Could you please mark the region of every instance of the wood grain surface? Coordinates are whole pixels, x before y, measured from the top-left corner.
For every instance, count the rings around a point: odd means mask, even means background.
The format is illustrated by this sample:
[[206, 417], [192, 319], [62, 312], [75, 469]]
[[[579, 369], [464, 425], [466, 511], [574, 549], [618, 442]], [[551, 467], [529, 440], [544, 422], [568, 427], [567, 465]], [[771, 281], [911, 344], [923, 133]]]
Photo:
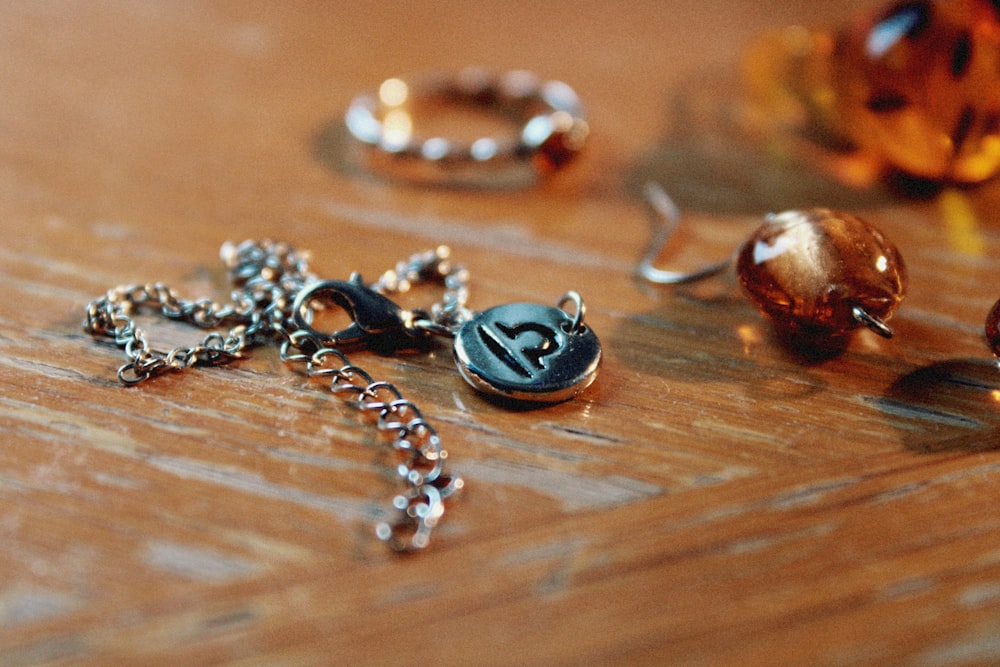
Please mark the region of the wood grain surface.
[[[774, 4], [717, 0], [412, 3], [38, 1], [7, 4], [0, 22], [0, 568], [0, 664], [864, 664], [956, 665], [1000, 663], [1000, 514], [1000, 374], [982, 338], [983, 318], [1000, 293], [1000, 185], [906, 194], [883, 179], [847, 184], [815, 160], [777, 150], [740, 130], [739, 56], [755, 34], [790, 22], [831, 26], [872, 2]], [[163, 280], [187, 297], [227, 295], [218, 246], [248, 238], [279, 238], [311, 250], [316, 272], [340, 279], [357, 270], [372, 278], [411, 253], [443, 243], [471, 270], [473, 308], [517, 301], [552, 303], [569, 288], [582, 292], [606, 355], [596, 384], [575, 400], [543, 409], [511, 410], [484, 399], [462, 383], [444, 343], [421, 355], [352, 354], [352, 360], [400, 387], [436, 426], [467, 489], [450, 507], [428, 550], [407, 558], [390, 553], [371, 530], [396, 488], [372, 423], [260, 347], [234, 365], [163, 376], [133, 389], [115, 381], [121, 352], [81, 331], [85, 303], [117, 284]], [[353, 96], [392, 75], [472, 65], [525, 69], [572, 84], [587, 105], [593, 135], [577, 163], [530, 189], [488, 190], [422, 187], [367, 171], [349, 158], [339, 120]], [[907, 259], [911, 287], [887, 342], [865, 331], [838, 357], [806, 360], [783, 346], [728, 276], [684, 290], [649, 289], [632, 276], [649, 234], [640, 185], [650, 179], [663, 183], [685, 211], [686, 239], [670, 261], [690, 267], [724, 256], [770, 211], [824, 204], [849, 210], [881, 226]], [[184, 340], [198, 333], [151, 319], [144, 322], [158, 340]]]

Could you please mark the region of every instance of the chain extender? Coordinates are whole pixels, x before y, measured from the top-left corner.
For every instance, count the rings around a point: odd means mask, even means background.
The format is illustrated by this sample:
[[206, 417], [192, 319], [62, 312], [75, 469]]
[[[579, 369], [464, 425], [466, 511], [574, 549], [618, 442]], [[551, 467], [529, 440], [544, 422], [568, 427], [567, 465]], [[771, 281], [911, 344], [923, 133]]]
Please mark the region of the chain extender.
[[[124, 351], [129, 361], [118, 369], [118, 379], [126, 385], [137, 384], [164, 372], [183, 370], [195, 365], [220, 365], [240, 358], [245, 349], [269, 340], [279, 340], [281, 360], [300, 365], [309, 378], [329, 380], [331, 393], [347, 399], [363, 412], [376, 415], [376, 429], [391, 438], [391, 448], [400, 458], [395, 470], [406, 488], [391, 501], [396, 518], [376, 524], [376, 535], [395, 551], [408, 552], [424, 549], [444, 512], [444, 501], [463, 487], [463, 480], [444, 471], [447, 454], [435, 429], [427, 422], [415, 404], [390, 382], [378, 381], [311, 330], [296, 327], [293, 304], [299, 292], [318, 279], [308, 270], [308, 255], [283, 242], [247, 240], [240, 244], [225, 243], [220, 252], [234, 289], [229, 304], [219, 304], [210, 299], [184, 300], [162, 282], [117, 287], [87, 305], [84, 330], [96, 338], [109, 338]], [[444, 285], [444, 296], [429, 312], [415, 311], [403, 322], [409, 335], [433, 334], [450, 336], [467, 320], [468, 274], [464, 267], [451, 263], [449, 248], [442, 246], [414, 255], [383, 274], [368, 290], [378, 294], [402, 293], [419, 284], [438, 281]], [[200, 328], [230, 327], [227, 334], [211, 332], [198, 344], [160, 352], [150, 346], [145, 332], [137, 326], [133, 316], [142, 309], [153, 309], [166, 318], [189, 323]]]

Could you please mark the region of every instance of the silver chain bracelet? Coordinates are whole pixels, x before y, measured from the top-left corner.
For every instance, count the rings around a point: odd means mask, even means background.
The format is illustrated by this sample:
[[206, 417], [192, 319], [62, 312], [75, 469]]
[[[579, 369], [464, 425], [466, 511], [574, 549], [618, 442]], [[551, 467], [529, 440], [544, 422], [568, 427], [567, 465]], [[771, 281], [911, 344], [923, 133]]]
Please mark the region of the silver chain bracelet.
[[[412, 346], [431, 335], [454, 338], [454, 354], [460, 373], [476, 389], [509, 401], [552, 402], [570, 399], [594, 381], [601, 358], [600, 342], [584, 321], [585, 308], [581, 296], [569, 291], [554, 308], [528, 303], [502, 305], [479, 313], [467, 309], [469, 275], [465, 268], [452, 262], [447, 246], [413, 255], [368, 287], [356, 273], [347, 280], [318, 280], [308, 269], [307, 255], [285, 243], [272, 241], [246, 241], [239, 244], [225, 243], [220, 252], [233, 288], [230, 303], [220, 304], [210, 299], [184, 300], [163, 283], [120, 286], [88, 304], [83, 329], [94, 337], [112, 339], [129, 360], [117, 370], [119, 381], [132, 386], [169, 371], [180, 371], [196, 365], [220, 365], [239, 359], [248, 348], [266, 342], [277, 342], [284, 362], [300, 365], [308, 377], [329, 381], [330, 392], [348, 399], [360, 410], [377, 414], [377, 430], [392, 435], [392, 448], [402, 457], [396, 471], [406, 488], [392, 499], [396, 520], [377, 524], [375, 534], [397, 552], [423, 550], [444, 512], [446, 500], [463, 488], [463, 479], [445, 472], [447, 454], [435, 429], [393, 383], [374, 379], [366, 370], [351, 363], [342, 349], [368, 347], [389, 351]], [[196, 345], [161, 351], [152, 347], [133, 317], [143, 309], [205, 329], [228, 328], [226, 333], [211, 332]], [[441, 299], [427, 310], [404, 310], [388, 297], [425, 283], [440, 283], [445, 290]], [[329, 306], [341, 307], [352, 319], [348, 326], [331, 334], [312, 327], [316, 311]], [[562, 308], [569, 302], [576, 306], [573, 314]]]

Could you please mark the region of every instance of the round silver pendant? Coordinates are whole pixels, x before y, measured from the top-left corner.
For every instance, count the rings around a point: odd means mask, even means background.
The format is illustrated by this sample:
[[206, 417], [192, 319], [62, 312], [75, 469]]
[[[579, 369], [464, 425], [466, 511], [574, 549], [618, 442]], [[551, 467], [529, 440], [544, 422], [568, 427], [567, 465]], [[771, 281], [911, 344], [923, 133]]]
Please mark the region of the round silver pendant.
[[558, 402], [571, 398], [591, 384], [596, 376], [601, 357], [600, 342], [592, 330], [560, 308], [529, 303], [516, 303], [499, 306], [480, 312], [462, 326], [455, 338], [454, 355], [460, 372], [467, 382], [480, 391], [513, 399], [537, 402]]

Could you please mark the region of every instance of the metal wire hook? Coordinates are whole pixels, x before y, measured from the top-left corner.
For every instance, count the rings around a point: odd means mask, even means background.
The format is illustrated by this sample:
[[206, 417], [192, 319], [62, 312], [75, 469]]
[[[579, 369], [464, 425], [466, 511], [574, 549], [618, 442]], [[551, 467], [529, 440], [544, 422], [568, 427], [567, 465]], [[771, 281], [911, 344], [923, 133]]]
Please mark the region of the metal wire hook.
[[[648, 181], [644, 189], [650, 212], [650, 221], [653, 228], [653, 234], [648, 249], [637, 265], [637, 273], [648, 282], [660, 285], [673, 285], [690, 283], [719, 274], [731, 265], [745, 244], [737, 247], [733, 254], [727, 259], [690, 272], [679, 272], [660, 269], [654, 266], [655, 261], [678, 227], [680, 219], [680, 211], [661, 185]], [[851, 318], [859, 325], [866, 327], [883, 338], [891, 338], [893, 333], [883, 320], [869, 313], [860, 306], [856, 305], [851, 309]], [[766, 215], [766, 222], [772, 223], [784, 216], [793, 214], [800, 216], [805, 214], [795, 211], [790, 211], [779, 215], [771, 214]]]
[[640, 277], [653, 284], [668, 285], [692, 283], [718, 274], [727, 269], [733, 262], [733, 256], [721, 261], [691, 272], [679, 272], [657, 268], [654, 263], [678, 227], [680, 220], [680, 210], [660, 184], [653, 182], [647, 182], [644, 188], [646, 202], [649, 208], [650, 222], [653, 232], [650, 242], [645, 253], [638, 264], [637, 271]]

